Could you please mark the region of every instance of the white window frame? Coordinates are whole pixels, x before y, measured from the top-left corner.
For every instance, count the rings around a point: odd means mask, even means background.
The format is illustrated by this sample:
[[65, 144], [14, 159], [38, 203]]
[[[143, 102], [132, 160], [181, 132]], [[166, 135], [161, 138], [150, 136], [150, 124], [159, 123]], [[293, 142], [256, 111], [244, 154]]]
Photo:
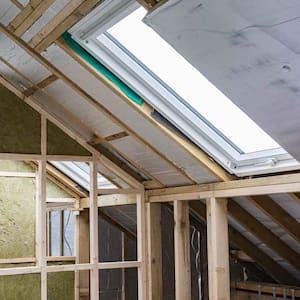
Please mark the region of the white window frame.
[[133, 0], [107, 0], [75, 26], [70, 31], [72, 38], [136, 92], [148, 103], [151, 105], [190, 139], [218, 162], [229, 172], [238, 176], [247, 176], [261, 174], [272, 173], [300, 169], [299, 163], [290, 155], [281, 148], [242, 154], [211, 126], [202, 119], [168, 89], [156, 78], [130, 55], [124, 48], [119, 46], [105, 31], [139, 7], [137, 1]]

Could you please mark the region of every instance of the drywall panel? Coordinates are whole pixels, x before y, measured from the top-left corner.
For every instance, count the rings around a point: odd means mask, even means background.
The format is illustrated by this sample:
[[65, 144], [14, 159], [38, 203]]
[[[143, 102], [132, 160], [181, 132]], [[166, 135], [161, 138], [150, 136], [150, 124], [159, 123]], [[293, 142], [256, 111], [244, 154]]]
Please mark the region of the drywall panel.
[[300, 73], [300, 63], [299, 20], [300, 3], [296, 0], [278, 1], [266, 0], [268, 1], [205, 0], [200, 2], [196, 0], [169, 0], [145, 18], [145, 22], [167, 41], [217, 87], [265, 130], [282, 146], [297, 159], [300, 159], [299, 136], [300, 122], [299, 115], [300, 109], [298, 104], [300, 89], [299, 77]]

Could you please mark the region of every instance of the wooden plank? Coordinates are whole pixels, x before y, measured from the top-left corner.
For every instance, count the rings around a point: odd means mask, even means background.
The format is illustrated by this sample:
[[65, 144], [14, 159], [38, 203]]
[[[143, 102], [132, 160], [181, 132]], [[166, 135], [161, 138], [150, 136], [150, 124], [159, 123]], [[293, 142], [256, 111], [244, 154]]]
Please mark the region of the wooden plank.
[[115, 188], [109, 189], [110, 188], [106, 189], [101, 188], [97, 190], [98, 195], [106, 195], [123, 194], [136, 194], [141, 192], [141, 190], [133, 189], [113, 189]]
[[235, 197], [259, 195], [280, 193], [295, 192], [300, 190], [300, 173], [295, 173], [293, 174], [264, 177], [249, 179], [245, 179], [223, 182], [207, 184], [173, 187], [148, 191], [148, 198], [150, 202], [170, 202], [174, 200], [190, 200], [203, 199], [211, 197]]
[[11, 268], [0, 268], [0, 276], [17, 275], [27, 274], [31, 274], [40, 273], [41, 271], [41, 267], [37, 266], [33, 266], [35, 267], [29, 267]]
[[162, 300], [163, 296], [163, 288], [162, 281], [163, 283], [162, 272], [162, 253], [161, 220], [161, 203], [146, 203], [147, 211], [147, 225], [148, 235], [147, 233], [148, 241], [148, 270], [149, 292], [149, 300]]
[[138, 300], [148, 300], [148, 293], [147, 270], [147, 238], [146, 233], [147, 235], [146, 224], [146, 216], [145, 197], [145, 193], [143, 192], [136, 195], [136, 199], [137, 221], [137, 257], [140, 264], [138, 271]]
[[121, 131], [123, 132], [120, 132], [116, 134], [111, 135], [104, 138], [105, 140], [109, 142], [117, 140], [122, 138], [125, 137], [129, 136], [129, 134], [125, 131]]
[[56, 75], [51, 75], [49, 76], [37, 84], [31, 87], [24, 91], [24, 95], [27, 97], [32, 95], [37, 91], [43, 89], [58, 79]]
[[31, 178], [35, 178], [36, 176], [36, 174], [35, 173], [25, 172], [8, 172], [0, 171], [0, 177], [16, 177]]
[[183, 299], [187, 300], [191, 299], [191, 281], [190, 258], [190, 239], [189, 216], [189, 207], [187, 202], [178, 201], [174, 201], [174, 242], [175, 264], [175, 290], [176, 300], [180, 300]]
[[46, 213], [46, 167], [47, 159], [46, 161], [47, 141], [47, 120], [43, 115], [41, 118], [41, 160], [38, 161], [38, 166], [36, 178], [36, 252], [37, 264], [41, 269], [41, 300], [47, 300], [47, 274], [46, 270], [47, 262], [46, 257], [47, 253], [46, 238], [47, 234]]
[[15, 27], [14, 34], [20, 37], [21, 36], [40, 18], [43, 14], [55, 1], [56, 0], [44, 0], [40, 2], [33, 10], [23, 21], [19, 26]]
[[78, 8], [85, 0], [72, 0], [63, 7], [61, 11], [44, 26], [29, 42], [28, 44], [33, 48], [36, 46], [45, 38], [58, 26], [71, 14], [75, 11], [74, 10]]
[[107, 269], [112, 269], [135, 268], [139, 268], [141, 265], [141, 263], [137, 261], [122, 261], [118, 262], [104, 262], [98, 263], [98, 269], [104, 270]]
[[[75, 264], [59, 265], [47, 266], [47, 273], [56, 272], [62, 272], [77, 271], [93, 270], [93, 265], [88, 263], [84, 264]], [[96, 299], [95, 297], [94, 299]]]
[[[76, 253], [76, 263], [88, 263], [89, 261], [89, 251], [90, 253], [89, 244], [89, 214], [88, 210], [83, 210], [85, 211], [80, 212], [80, 214], [77, 218], [78, 218], [78, 225], [76, 233], [77, 252]], [[83, 291], [88, 291], [88, 295], [89, 297], [90, 284], [89, 271], [80, 271], [79, 274], [79, 285], [76, 287], [79, 291], [79, 299], [82, 295]]]
[[230, 282], [229, 259], [228, 225], [227, 216], [227, 199], [222, 199], [210, 198], [206, 200], [207, 214], [207, 237], [208, 269], [209, 291], [209, 299], [213, 300], [215, 299], [230, 300]]
[[98, 245], [98, 217], [97, 194], [98, 185], [97, 174], [97, 161], [95, 156], [93, 160], [90, 164], [90, 203], [89, 214], [90, 228], [89, 226], [90, 232], [90, 263], [92, 266], [90, 273], [90, 291], [91, 299], [95, 299], [95, 300], [99, 299], [99, 279], [98, 264], [99, 260]]
[[10, 23], [8, 26], [8, 28], [9, 30], [14, 32], [18, 26], [20, 26], [25, 19], [29, 16], [40, 3], [43, 0], [30, 0], [29, 2], [21, 11]]
[[0, 259], [0, 264], [12, 264], [29, 263], [34, 263], [36, 262], [36, 258], [34, 257], [23, 257], [19, 258], [10, 258]]
[[291, 263], [296, 269], [300, 271], [300, 255], [292, 249], [288, 247], [285, 243], [270, 230], [262, 224], [255, 218], [234, 201], [232, 200], [228, 202], [228, 212], [231, 216], [260, 240], [264, 243], [284, 259]]
[[[112, 195], [108, 195], [98, 196], [97, 199], [97, 203], [98, 207], [114, 206], [125, 205], [136, 204], [136, 195], [132, 194], [127, 194], [129, 195], [123, 194], [116, 194]], [[88, 208], [89, 206], [89, 201], [88, 203], [89, 198], [82, 198], [80, 202], [80, 208]]]
[[38, 52], [42, 52], [64, 33], [66, 31], [79, 21], [82, 18], [90, 11], [99, 3], [102, 1], [100, 0], [86, 0], [61, 22], [48, 34], [36, 45], [34, 49]]
[[292, 237], [300, 244], [300, 223], [296, 220], [285, 210], [270, 197], [265, 195], [263, 196], [256, 196], [250, 197], [247, 199], [262, 211], [270, 218], [276, 223], [280, 226]]
[[297, 194], [293, 193], [289, 193], [289, 195], [296, 203], [300, 204], [300, 198], [299, 194], [295, 193]]
[[[251, 242], [238, 231], [236, 229], [229, 225], [229, 238], [230, 242], [233, 246], [238, 248], [245, 252], [249, 256], [267, 273], [276, 281], [281, 283], [290, 284], [295, 284], [297, 281], [289, 272], [280, 265], [261, 250], [255, 245]], [[190, 201], [190, 207], [195, 215], [206, 222], [206, 208], [204, 204], [199, 201]]]

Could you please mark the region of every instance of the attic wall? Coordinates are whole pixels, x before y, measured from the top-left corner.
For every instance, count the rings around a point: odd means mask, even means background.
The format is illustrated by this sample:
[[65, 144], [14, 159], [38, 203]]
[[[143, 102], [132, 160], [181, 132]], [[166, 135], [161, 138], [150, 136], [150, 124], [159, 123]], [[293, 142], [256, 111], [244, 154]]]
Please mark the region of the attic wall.
[[[0, 153], [38, 154], [40, 154], [40, 135], [41, 119], [40, 114], [33, 109], [28, 105], [17, 97], [7, 89], [0, 85]], [[87, 151], [75, 141], [67, 135], [56, 126], [48, 121], [47, 152], [52, 155], [89, 155], [89, 152]]]
[[[115, 300], [122, 299], [123, 290], [126, 297], [126, 299], [134, 300], [138, 298], [137, 287], [137, 272], [133, 269], [128, 269], [124, 271], [124, 283], [123, 281], [122, 269], [117, 269], [113, 270], [99, 270], [99, 283], [101, 300]], [[99, 254], [100, 262], [122, 261], [122, 233], [119, 228], [110, 224], [99, 215]], [[131, 240], [125, 237], [124, 250], [124, 260], [136, 260], [136, 240]], [[126, 227], [126, 223], [122, 225]], [[123, 283], [125, 288], [123, 289]]]
[[[0, 258], [10, 258], [35, 257], [35, 178], [0, 177]], [[40, 299], [40, 274], [32, 274], [28, 275], [8, 276], [0, 276], [0, 300], [12, 300], [16, 299], [21, 300], [31, 300]], [[74, 297], [74, 274], [71, 272], [59, 273], [48, 274], [48, 299], [53, 300], [72, 300]], [[35, 172], [32, 168], [24, 162], [18, 161], [0, 161], [0, 171], [29, 172]], [[71, 197], [67, 193], [51, 182], [47, 180], [47, 196], [52, 197]], [[0, 264], [0, 268], [28, 266], [34, 264], [13, 264], [15, 265]]]

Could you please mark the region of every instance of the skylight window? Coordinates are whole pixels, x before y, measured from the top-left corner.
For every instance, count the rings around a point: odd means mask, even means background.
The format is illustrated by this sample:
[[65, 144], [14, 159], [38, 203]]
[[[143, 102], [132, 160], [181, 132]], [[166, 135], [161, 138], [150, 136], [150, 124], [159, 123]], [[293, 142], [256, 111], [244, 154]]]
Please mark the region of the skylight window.
[[179, 54], [166, 42], [142, 21], [146, 11], [134, 0], [106, 0], [89, 15], [80, 22], [70, 31], [71, 37], [126, 85], [175, 126], [192, 141], [224, 167], [229, 172], [238, 176], [244, 176], [262, 174], [299, 169], [300, 164], [283, 149], [229, 99], [211, 83]]
[[139, 8], [108, 30], [109, 33], [130, 52], [183, 99], [198, 113], [203, 117], [225, 137], [243, 153], [247, 153], [271, 149], [281, 147], [230, 100], [211, 83], [196, 69], [188, 62], [157, 34], [150, 28], [141, 21], [146, 13], [145, 8]]

